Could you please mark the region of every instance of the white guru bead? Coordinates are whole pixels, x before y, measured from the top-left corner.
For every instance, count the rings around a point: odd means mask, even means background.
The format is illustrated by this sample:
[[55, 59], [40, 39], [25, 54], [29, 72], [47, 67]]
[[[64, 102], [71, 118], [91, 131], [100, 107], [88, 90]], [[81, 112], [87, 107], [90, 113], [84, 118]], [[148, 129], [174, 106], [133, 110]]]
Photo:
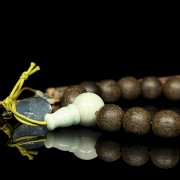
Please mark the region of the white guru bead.
[[97, 94], [89, 92], [85, 92], [77, 96], [73, 102], [73, 103], [65, 107], [63, 107], [53, 113], [44, 115], [44, 119], [47, 123], [47, 128], [52, 131], [53, 130], [58, 127], [68, 127], [72, 125], [76, 125], [79, 124], [85, 126], [91, 126], [95, 124], [96, 124], [96, 113], [103, 105], [104, 107], [104, 103], [100, 96], [97, 95]]

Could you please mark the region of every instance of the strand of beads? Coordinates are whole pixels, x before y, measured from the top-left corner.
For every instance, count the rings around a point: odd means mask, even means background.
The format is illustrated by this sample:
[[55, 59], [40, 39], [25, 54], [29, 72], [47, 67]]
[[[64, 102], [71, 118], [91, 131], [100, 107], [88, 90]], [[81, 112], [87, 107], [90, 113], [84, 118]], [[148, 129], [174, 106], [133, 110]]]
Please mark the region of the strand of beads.
[[[97, 94], [88, 92], [84, 92], [76, 96], [73, 102], [51, 114], [46, 114], [44, 119], [47, 123], [48, 128], [51, 130], [55, 129], [57, 127], [67, 127], [72, 125], [76, 125], [78, 124], [86, 126], [92, 126], [97, 125], [101, 129], [108, 132], [113, 132], [118, 131], [122, 127], [128, 132], [141, 135], [147, 134], [151, 129], [155, 135], [166, 138], [175, 137], [179, 135], [180, 131], [180, 116], [175, 110], [171, 109], [162, 109], [157, 112], [153, 114], [145, 108], [137, 106], [129, 108], [125, 111], [119, 106], [115, 104], [107, 103], [109, 104], [104, 104], [103, 100]], [[68, 96], [71, 99], [71, 91], [69, 91]]]
[[[117, 81], [110, 79], [106, 79], [101, 81], [97, 83], [99, 86], [101, 91], [101, 95], [102, 99], [106, 102], [114, 102], [118, 100], [120, 98], [127, 100], [133, 100], [139, 97], [140, 96], [144, 97], [148, 99], [154, 99], [158, 98], [162, 94], [167, 98], [174, 101], [180, 100], [180, 80], [179, 76], [174, 76], [166, 77], [166, 79], [163, 79], [164, 81], [160, 78], [153, 76], [147, 76], [143, 78], [139, 79], [136, 78], [132, 76], [127, 76], [121, 78]], [[87, 89], [87, 85], [88, 83], [83, 82], [79, 84], [86, 89]]]
[[[154, 117], [147, 109], [140, 107], [135, 107], [131, 108], [124, 112], [122, 108], [117, 105], [113, 104], [106, 104], [96, 113], [97, 119], [97, 125], [102, 129], [106, 131], [115, 131], [119, 130], [122, 126], [126, 131], [131, 132], [137, 134], [146, 134], [152, 129], [155, 134], [159, 136], [166, 137], [173, 137], [179, 135], [179, 113], [169, 109], [158, 111]], [[173, 77], [166, 78], [165, 82], [163, 78], [163, 82], [161, 84], [162, 78], [159, 79], [151, 76], [152, 77], [145, 77], [139, 81], [132, 77], [124, 77], [119, 80], [119, 82], [121, 85], [121, 91], [127, 93], [122, 93], [124, 98], [131, 99], [137, 97], [137, 91], [140, 93], [140, 81], [143, 88], [143, 94], [148, 94], [148, 86], [149, 88], [149, 95], [150, 96], [146, 95], [146, 97], [153, 97], [158, 94], [160, 95], [160, 89], [165, 91], [169, 88], [166, 87], [171, 87], [176, 93], [171, 92], [173, 95], [177, 97], [178, 89], [180, 82], [180, 78], [172, 76]], [[86, 91], [95, 93], [102, 96], [104, 101], [109, 102], [115, 100], [115, 95], [120, 89], [116, 82], [113, 80], [104, 80], [97, 84], [92, 81], [85, 81], [78, 85], [66, 87], [62, 95], [62, 106], [66, 106], [73, 102], [76, 97], [80, 94]], [[160, 88], [163, 83], [163, 88]], [[132, 92], [129, 90], [134, 90]], [[131, 97], [128, 95], [130, 93]], [[133, 95], [134, 92], [136, 95]], [[151, 92], [150, 90], [151, 85]]]
[[180, 133], [180, 116], [178, 113], [171, 109], [164, 109], [157, 112], [152, 116], [150, 112], [146, 109], [142, 107], [134, 107], [130, 108], [126, 111], [123, 111], [123, 109], [117, 105], [113, 104], [107, 104], [100, 108], [100, 109], [97, 113], [97, 123], [98, 127], [105, 131], [109, 132], [113, 132], [118, 131], [122, 126], [127, 132], [142, 135], [146, 134], [152, 130], [155, 135], [166, 138], [175, 137], [179, 135]]
[[[166, 97], [172, 100], [178, 100], [178, 98], [180, 91], [178, 88], [180, 87], [180, 79], [178, 76], [174, 76], [166, 77], [166, 82], [165, 79], [159, 78], [153, 76], [149, 76], [142, 79], [138, 80], [133, 77], [127, 76], [122, 78], [117, 82], [113, 80], [103, 80], [98, 83], [91, 81], [85, 81], [77, 85], [67, 87], [63, 87], [64, 91], [61, 91], [61, 103], [62, 107], [65, 107], [72, 103], [76, 98], [79, 95], [85, 92], [92, 92], [98, 95], [102, 98], [104, 102], [109, 103], [109, 104], [103, 105], [101, 104], [102, 107], [96, 112], [96, 120], [98, 127], [106, 131], [113, 132], [118, 130], [122, 127], [128, 132], [136, 134], [146, 134], [152, 130], [155, 135], [168, 138], [178, 136], [180, 132], [180, 118], [178, 113], [170, 109], [161, 110], [154, 115], [153, 115], [146, 109], [142, 107], [133, 107], [125, 111], [119, 106], [114, 104], [110, 104], [111, 100], [112, 102], [117, 101], [117, 97], [121, 96], [115, 96], [119, 93], [124, 98], [128, 100], [133, 99], [138, 96], [136, 92], [144, 94], [144, 97], [151, 99], [160, 96], [160, 92], [168, 92]], [[171, 99], [169, 94], [172, 94]], [[118, 86], [119, 83], [122, 86]], [[137, 95], [133, 95], [134, 92]]]
[[[133, 76], [129, 76], [123, 77], [116, 81], [112, 79], [106, 79], [99, 81], [101, 82], [88, 81], [84, 81], [77, 85], [73, 86], [67, 86], [55, 88], [47, 88], [46, 93], [51, 97], [64, 101], [63, 98], [67, 98], [68, 97], [63, 97], [64, 92], [69, 93], [65, 91], [66, 89], [71, 87], [71, 88], [75, 87], [74, 92], [74, 97], [83, 91], [92, 92], [97, 94], [107, 103], [111, 103], [115, 102], [121, 98], [127, 100], [133, 100], [141, 96], [146, 98], [149, 99], [155, 99], [162, 95], [163, 95], [168, 99], [173, 101], [177, 101], [180, 100], [180, 77], [179, 75], [175, 75], [173, 76], [161, 77], [151, 76], [147, 76], [143, 78], [139, 79]], [[67, 104], [63, 102], [63, 106]]]

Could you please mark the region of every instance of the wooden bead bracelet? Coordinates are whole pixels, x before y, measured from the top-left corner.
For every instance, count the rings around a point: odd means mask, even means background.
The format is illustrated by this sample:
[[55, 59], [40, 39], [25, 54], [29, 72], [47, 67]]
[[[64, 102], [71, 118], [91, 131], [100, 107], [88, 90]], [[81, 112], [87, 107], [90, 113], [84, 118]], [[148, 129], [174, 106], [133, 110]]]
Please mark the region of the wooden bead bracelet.
[[[143, 95], [151, 99], [159, 96], [161, 91], [163, 91], [166, 97], [172, 100], [179, 100], [180, 96], [180, 78], [177, 77], [169, 78], [163, 83], [156, 77], [147, 77], [138, 81], [133, 77], [126, 77], [122, 78], [117, 82], [113, 80], [102, 80], [97, 87], [100, 87], [100, 91], [93, 92], [87, 89], [87, 82], [83, 82], [79, 85], [63, 87], [61, 102], [61, 107], [54, 112], [52, 112], [52, 106], [47, 99], [47, 95], [52, 98], [56, 99], [56, 96], [51, 96], [50, 91], [48, 88], [45, 96], [36, 96], [20, 100], [18, 98], [22, 91], [30, 88], [22, 88], [23, 83], [28, 77], [28, 76], [41, 69], [32, 62], [29, 69], [21, 75], [19, 80], [8, 97], [1, 102], [1, 106], [5, 108], [8, 113], [13, 113], [16, 119], [25, 124], [32, 126], [45, 125], [51, 131], [59, 127], [66, 127], [79, 124], [85, 126], [92, 126], [96, 125], [106, 131], [113, 132], [119, 130], [122, 125], [126, 131], [138, 134], [145, 134], [149, 132], [151, 128], [156, 135], [167, 138], [179, 136], [180, 130], [180, 119], [179, 114], [172, 110], [168, 109], [159, 111], [152, 117], [148, 111], [141, 107], [133, 107], [124, 112], [121, 107], [110, 103], [118, 100], [121, 93], [121, 96], [128, 100], [133, 99], [142, 92]], [[140, 85], [142, 83], [142, 91], [139, 85]], [[60, 89], [58, 94], [60, 96]]]
[[[173, 101], [177, 101], [180, 100], [180, 77], [179, 75], [175, 75], [173, 76], [161, 77], [149, 76], [143, 77], [145, 78], [138, 79], [132, 76], [128, 76], [120, 78], [118, 81], [116, 81], [112, 79], [105, 79], [99, 82], [89, 81], [84, 81], [79, 84], [76, 86], [66, 86], [62, 87], [54, 88], [48, 88], [46, 89], [46, 93], [51, 97], [55, 99], [63, 99], [62, 100], [63, 107], [64, 106], [66, 106], [69, 100], [73, 99], [73, 95], [74, 93], [74, 97], [78, 94], [79, 94], [86, 91], [88, 92], [92, 92], [99, 95], [103, 100], [104, 102], [108, 103], [112, 103], [117, 101], [121, 98], [127, 100], [133, 100], [141, 96], [146, 98], [149, 99], [155, 99], [162, 95], [163, 95], [168, 99]], [[71, 99], [68, 99], [69, 97], [68, 93], [71, 93]], [[62, 96], [64, 92], [66, 92], [66, 95], [62, 98]], [[68, 91], [64, 90], [68, 87]]]
[[[108, 103], [99, 109], [99, 110], [96, 114], [96, 119], [98, 127], [105, 131], [112, 132], [118, 131], [122, 127], [128, 132], [141, 135], [146, 134], [152, 129], [157, 136], [166, 137], [166, 138], [178, 136], [180, 132], [180, 118], [178, 113], [171, 109], [165, 109], [161, 110], [154, 115], [144, 108], [139, 106], [130, 108], [125, 112], [120, 106], [109, 103], [112, 99], [113, 94], [113, 90], [118, 89], [117, 93], [120, 92], [116, 82], [112, 80], [104, 80], [98, 83], [91, 81], [85, 81], [77, 85], [66, 87], [61, 88], [57, 88], [57, 91], [61, 92], [61, 107], [67, 106], [73, 102], [76, 97], [80, 94], [87, 92], [92, 92], [97, 94], [102, 97], [106, 97], [105, 99]], [[180, 87], [180, 80], [179, 76], [175, 76], [163, 77], [159, 78], [151, 76], [141, 79], [142, 85], [144, 92], [144, 96], [148, 98], [153, 98], [158, 97], [161, 93], [154, 93], [156, 89], [162, 89], [157, 92], [168, 92], [173, 95], [177, 97], [176, 88]], [[122, 89], [126, 89], [127, 92], [125, 97], [130, 97], [128, 94], [131, 90], [136, 89], [135, 86], [140, 88], [138, 79], [137, 81], [134, 77], [128, 77], [124, 78], [120, 78], [119, 82], [123, 82]], [[165, 93], [168, 98], [172, 100], [178, 100], [178, 98], [170, 98], [170, 94], [169, 96], [168, 93]], [[132, 89], [126, 84], [134, 84]], [[107, 87], [103, 89], [104, 85], [105, 83]], [[172, 90], [167, 91], [167, 87]], [[47, 93], [48, 91], [51, 89], [47, 89]], [[108, 89], [110, 91], [105, 91]], [[140, 90], [137, 91], [140, 92]], [[131, 98], [125, 98], [130, 99]]]
[[[146, 134], [151, 130], [153, 131], [155, 135], [168, 138], [178, 136], [180, 132], [180, 115], [175, 111], [169, 108], [170, 109], [164, 109], [159, 111], [154, 114], [150, 113], [148, 109], [142, 107], [136, 106], [138, 107], [132, 107], [125, 111], [119, 106], [115, 104], [109, 103], [108, 103], [104, 105], [96, 112], [96, 122], [98, 127], [103, 130], [109, 132], [114, 132], [119, 130], [123, 127], [126, 131], [132, 133], [142, 135]], [[62, 107], [63, 107], [67, 106], [73, 102], [76, 97], [80, 94], [85, 93], [85, 90], [80, 86], [75, 85], [75, 86], [66, 87], [66, 89], [62, 95], [61, 97], [62, 99], [61, 104], [62, 102]], [[89, 91], [90, 93], [90, 89], [89, 87]]]

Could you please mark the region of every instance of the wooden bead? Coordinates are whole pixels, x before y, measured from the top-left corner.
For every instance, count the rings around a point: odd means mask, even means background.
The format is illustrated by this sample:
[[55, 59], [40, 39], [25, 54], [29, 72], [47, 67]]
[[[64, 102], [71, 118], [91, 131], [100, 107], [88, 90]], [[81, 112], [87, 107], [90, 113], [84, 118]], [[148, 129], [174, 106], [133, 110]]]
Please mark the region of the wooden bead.
[[141, 91], [141, 87], [140, 83], [135, 77], [131, 76], [125, 76], [127, 77], [122, 77], [122, 78], [118, 80], [118, 84], [121, 90], [121, 97], [127, 100], [132, 100], [138, 97], [139, 95], [140, 97]]
[[179, 114], [172, 110], [161, 110], [156, 113], [152, 119], [152, 129], [155, 135], [162, 137], [168, 138], [173, 137], [175, 137], [179, 135], [180, 131], [180, 118]]
[[124, 112], [121, 107], [118, 106], [114, 104], [107, 104], [100, 108], [100, 109], [97, 113], [97, 123], [98, 127], [105, 131], [114, 132], [120, 129], [122, 125], [122, 120], [124, 113]]
[[163, 86], [163, 92], [166, 97], [171, 100], [175, 101], [180, 100], [180, 78], [171, 78], [167, 80]]
[[101, 96], [104, 101], [107, 102], [113, 102], [117, 101], [120, 97], [121, 95], [121, 91], [116, 81], [109, 79], [105, 79], [107, 80], [103, 80], [99, 82], [99, 85], [101, 89], [102, 94], [101, 95], [103, 96]]
[[68, 86], [61, 86], [63, 87], [59, 87], [55, 88], [54, 96], [53, 97], [57, 99], [58, 97], [59, 94], [59, 99], [61, 100], [64, 92], [67, 87], [68, 89]]
[[96, 94], [100, 96], [101, 96], [101, 89], [98, 84], [99, 83], [97, 83], [93, 81], [84, 81], [79, 84], [79, 85], [84, 88], [87, 92], [91, 92]]
[[86, 92], [86, 91], [83, 87], [76, 85], [72, 86], [70, 86], [66, 88], [63, 94], [61, 102], [61, 106], [66, 106], [72, 103], [76, 97], [82, 93]]
[[168, 76], [158, 77], [162, 85], [164, 85], [167, 80], [173, 78], [180, 78], [180, 75], [172, 75]]
[[154, 99], [160, 96], [162, 92], [162, 85], [160, 81], [157, 77], [153, 76], [146, 76], [148, 77], [144, 77], [141, 82], [142, 93], [142, 97], [143, 96], [146, 98], [150, 99]]
[[155, 166], [156, 166], [163, 169], [169, 169], [173, 167], [178, 163], [179, 159], [179, 148], [175, 147], [171, 147], [166, 146], [162, 147], [152, 147], [151, 152], [151, 160]]
[[104, 161], [111, 162], [115, 161], [119, 159], [121, 155], [121, 146], [119, 140], [115, 138], [111, 138], [110, 136], [102, 135], [97, 141], [95, 146], [96, 152], [99, 158]]
[[64, 86], [60, 87], [56, 87], [58, 88], [52, 87], [47, 88], [45, 92], [46, 92], [47, 95], [51, 98], [56, 99], [60, 99], [60, 101], [62, 97], [65, 90], [68, 86]]
[[128, 132], [141, 135], [146, 134], [150, 131], [151, 125], [151, 115], [145, 108], [139, 107], [132, 107], [126, 111], [122, 120], [124, 129]]

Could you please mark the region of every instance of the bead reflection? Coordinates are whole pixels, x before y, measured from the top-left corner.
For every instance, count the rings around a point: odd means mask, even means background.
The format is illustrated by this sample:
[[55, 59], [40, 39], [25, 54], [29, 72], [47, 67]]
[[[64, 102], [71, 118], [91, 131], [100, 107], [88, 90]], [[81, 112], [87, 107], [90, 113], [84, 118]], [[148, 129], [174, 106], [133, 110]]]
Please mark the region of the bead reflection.
[[144, 165], [149, 161], [151, 160], [152, 164], [159, 168], [165, 169], [169, 169], [175, 166], [176, 166], [179, 161], [180, 152], [179, 151], [178, 139], [161, 139], [163, 138], [158, 139], [158, 138], [154, 136], [150, 137], [135, 136], [131, 135], [130, 136], [126, 133], [121, 136], [122, 135], [113, 134], [115, 135], [102, 134], [98, 139], [95, 146], [98, 157], [102, 160], [108, 162], [112, 162], [118, 160], [122, 158], [125, 163], [131, 166], [140, 166]]
[[44, 144], [46, 148], [56, 148], [63, 151], [67, 151], [72, 153], [79, 158], [85, 160], [89, 160], [93, 159], [97, 157], [97, 154], [94, 146], [97, 140], [100, 135], [100, 133], [90, 128], [82, 128], [78, 129], [66, 128], [61, 130], [57, 132], [48, 132], [47, 134], [47, 138]]
[[95, 148], [95, 144], [101, 133], [97, 131], [93, 128], [81, 128], [83, 127], [72, 129], [74, 128], [62, 128], [58, 131], [48, 131], [47, 127], [45, 126], [28, 126], [24, 124], [20, 124], [16, 129], [15, 128], [12, 134], [9, 139], [8, 144], [11, 147], [15, 147], [24, 152], [26, 151], [24, 150], [30, 150], [39, 148], [43, 146], [44, 146], [49, 149], [50, 148], [56, 148], [62, 151], [66, 151], [72, 153], [79, 158], [85, 160], [89, 160], [93, 159], [97, 157], [97, 154]]
[[99, 138], [98, 139], [96, 143], [95, 148], [99, 158], [102, 160], [109, 162], [112, 162], [118, 160], [121, 156], [121, 145], [119, 139], [114, 136], [103, 134], [105, 135], [103, 135]]
[[142, 138], [129, 138], [127, 134], [125, 135], [123, 140], [120, 135], [115, 134], [111, 134], [110, 136], [106, 134], [103, 134], [97, 141], [96, 146], [96, 150], [99, 158], [105, 161], [110, 162], [117, 160], [121, 157], [125, 163], [126, 163], [132, 166], [141, 166], [148, 162], [149, 158], [149, 147], [147, 144], [143, 144]]
[[91, 160], [96, 158], [105, 162], [122, 161], [127, 164], [134, 167], [146, 165], [148, 163], [162, 169], [169, 169], [174, 167], [178, 164], [180, 156], [179, 147], [179, 137], [168, 139], [159, 138], [153, 135], [139, 136], [131, 135], [124, 131], [113, 133], [105, 133], [96, 128], [82, 127], [81, 126], [68, 128], [61, 128], [55, 131], [48, 131], [45, 126], [28, 126], [24, 124], [19, 125], [18, 127], [14, 129], [7, 123], [1, 121], [0, 126], [2, 131], [8, 135], [9, 139], [8, 143], [9, 147], [16, 147], [23, 156], [27, 156], [30, 160], [34, 158], [34, 155], [37, 155], [39, 148], [43, 146], [48, 149], [55, 148], [61, 151], [64, 151], [72, 153], [78, 158], [84, 160]]
[[122, 148], [122, 157], [124, 161], [128, 164], [132, 166], [141, 166], [147, 163], [149, 159], [149, 147], [146, 145], [139, 144], [135, 145], [124, 145]]
[[[31, 150], [41, 146], [43, 146], [41, 142], [45, 141], [40, 137], [40, 132], [44, 134], [45, 131], [39, 131], [38, 127], [36, 127], [36, 131], [34, 131], [34, 128], [28, 126], [23, 124], [17, 128], [16, 129], [10, 124], [5, 120], [0, 118], [0, 130], [2, 130], [8, 137], [9, 138], [7, 144], [10, 147], [14, 147], [20, 152], [22, 156], [24, 156], [28, 157], [29, 160], [33, 160], [35, 155], [39, 154], [37, 150]], [[38, 146], [34, 144], [35, 142], [38, 143], [36, 142], [40, 143]], [[33, 134], [34, 136], [31, 135]]]
[[151, 159], [154, 165], [155, 165], [160, 168], [167, 169], [174, 167], [178, 162], [179, 160], [179, 149], [177, 147], [163, 146], [161, 147], [152, 147], [151, 152]]
[[17, 144], [18, 143], [22, 147], [26, 149], [34, 149], [38, 148], [42, 146], [44, 146], [44, 142], [46, 135], [46, 134], [48, 131], [47, 127], [45, 126], [30, 126], [23, 124], [22, 124], [16, 128], [13, 132], [12, 136], [11, 141]]

